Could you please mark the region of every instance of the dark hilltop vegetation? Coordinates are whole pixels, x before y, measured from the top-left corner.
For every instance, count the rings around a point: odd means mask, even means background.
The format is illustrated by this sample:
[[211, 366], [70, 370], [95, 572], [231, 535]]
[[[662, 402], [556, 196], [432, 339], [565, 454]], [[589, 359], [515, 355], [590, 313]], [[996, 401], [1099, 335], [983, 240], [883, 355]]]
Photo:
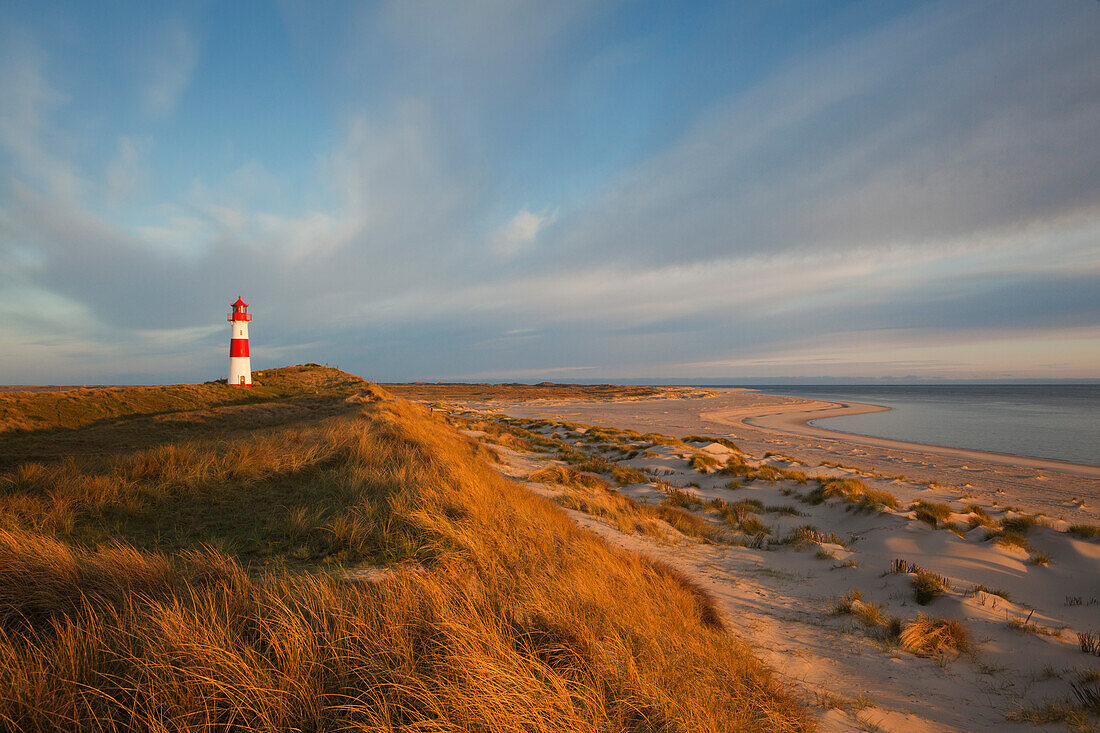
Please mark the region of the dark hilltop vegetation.
[[255, 387], [246, 390], [215, 384], [0, 394], [0, 727], [11, 730], [272, 731], [805, 731], [813, 727], [804, 710], [737, 635], [736, 619], [721, 619], [701, 591], [665, 565], [616, 549], [573, 523], [559, 507], [495, 472], [493, 449], [474, 442], [423, 407], [336, 369], [309, 365], [255, 372]]

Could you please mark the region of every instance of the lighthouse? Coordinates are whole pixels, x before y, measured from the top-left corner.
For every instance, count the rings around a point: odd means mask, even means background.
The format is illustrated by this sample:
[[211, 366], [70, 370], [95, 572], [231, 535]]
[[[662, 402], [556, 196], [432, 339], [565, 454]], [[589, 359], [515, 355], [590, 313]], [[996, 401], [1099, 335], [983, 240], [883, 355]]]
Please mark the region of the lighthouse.
[[251, 375], [248, 336], [248, 324], [252, 317], [247, 311], [248, 306], [239, 295], [237, 300], [231, 304], [232, 312], [227, 315], [227, 319], [231, 324], [231, 336], [228, 385], [251, 386], [252, 382]]

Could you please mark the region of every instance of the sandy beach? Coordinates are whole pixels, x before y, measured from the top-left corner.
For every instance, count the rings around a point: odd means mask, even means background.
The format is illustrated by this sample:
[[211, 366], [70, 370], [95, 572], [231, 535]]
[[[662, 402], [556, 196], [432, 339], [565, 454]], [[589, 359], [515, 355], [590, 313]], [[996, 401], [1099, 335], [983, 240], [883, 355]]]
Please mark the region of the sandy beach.
[[829, 402], [764, 394], [737, 388], [711, 389], [713, 396], [696, 399], [653, 399], [626, 403], [566, 401], [537, 404], [485, 402], [470, 406], [502, 410], [514, 416], [547, 417], [680, 436], [702, 433], [732, 439], [748, 452], [761, 455], [769, 451], [789, 455], [810, 466], [825, 462], [842, 464], [887, 476], [901, 476], [918, 481], [932, 482], [963, 494], [1020, 507], [1071, 521], [1100, 522], [1100, 467], [1064, 462], [912, 443], [843, 433], [807, 423], [821, 418], [887, 409], [879, 406]]
[[[1071, 525], [1097, 524], [1100, 487], [1098, 467], [845, 435], [806, 423], [814, 418], [883, 408], [768, 395], [727, 388], [702, 398], [642, 400], [628, 403], [565, 401], [471, 403], [463, 406], [504, 424], [523, 424], [525, 417], [552, 421], [535, 430], [583, 449], [596, 444], [599, 457], [645, 473], [653, 480], [620, 486], [614, 492], [640, 505], [675, 505], [718, 527], [715, 507], [739, 506], [763, 533], [730, 544], [685, 535], [670, 527], [658, 536], [630, 530], [577, 500], [578, 488], [527, 479], [541, 467], [561, 463], [552, 457], [498, 448], [504, 458], [501, 471], [565, 506], [573, 518], [614, 545], [646, 553], [675, 567], [707, 589], [738, 633], [817, 710], [822, 731], [955, 732], [1061, 730], [1092, 730], [1088, 717], [1073, 717], [1074, 692], [1095, 683], [1100, 659], [1081, 650], [1078, 634], [1100, 632], [1100, 542], [1066, 532]], [[772, 480], [731, 481], [719, 471], [698, 470], [690, 459], [701, 450], [715, 456], [719, 465], [735, 455], [721, 444], [655, 445], [634, 456], [603, 447], [553, 420], [682, 437], [704, 435], [736, 441], [750, 468], [790, 472]], [[902, 648], [885, 629], [890, 617], [902, 628], [923, 616], [959, 623], [971, 641], [966, 652], [921, 654]], [[896, 504], [867, 510], [846, 500], [808, 501], [810, 488], [826, 480], [849, 481], [896, 499]], [[917, 571], [939, 578], [943, 589], [932, 602], [914, 600]], [[942, 520], [921, 519], [914, 501], [943, 509]], [[1026, 536], [1001, 543], [998, 533], [1019, 525]], [[789, 540], [807, 526], [814, 527], [807, 542]], [[792, 479], [800, 473], [813, 477], [808, 483]]]

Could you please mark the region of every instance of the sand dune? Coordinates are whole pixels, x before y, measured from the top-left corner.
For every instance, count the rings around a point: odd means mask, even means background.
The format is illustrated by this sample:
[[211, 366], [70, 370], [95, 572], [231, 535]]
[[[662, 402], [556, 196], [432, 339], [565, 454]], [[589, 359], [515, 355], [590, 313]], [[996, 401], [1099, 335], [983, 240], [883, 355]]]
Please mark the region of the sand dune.
[[[837, 497], [813, 505], [805, 500], [817, 482], [751, 480], [730, 489], [730, 476], [697, 471], [688, 461], [696, 450], [727, 460], [729, 449], [697, 443], [686, 448], [655, 444], [637, 455], [609, 452], [600, 457], [647, 473], [651, 480], [622, 486], [617, 492], [642, 505], [667, 505], [672, 489], [692, 498], [689, 513], [717, 528], [726, 526], [713, 507], [738, 503], [767, 529], [766, 536], [714, 542], [686, 536], [669, 527], [659, 536], [625, 532], [620, 523], [581, 511], [570, 511], [575, 520], [615, 544], [658, 557], [697, 581], [714, 596], [733, 627], [818, 710], [823, 731], [1034, 731], [1033, 719], [1071, 715], [1075, 689], [1094, 689], [1100, 658], [1082, 652], [1077, 633], [1100, 632], [1100, 543], [1070, 535], [1065, 530], [1093, 510], [1096, 483], [1086, 466], [1041, 466], [1041, 474], [1058, 477], [1056, 486], [1035, 481], [1038, 464], [1000, 462], [1004, 457], [911, 445], [889, 447], [803, 430], [805, 420], [838, 407], [824, 403], [806, 405], [744, 392], [713, 399], [624, 405], [565, 403], [530, 410], [594, 424], [679, 434], [737, 435], [746, 446], [793, 454], [750, 458], [747, 465], [838, 479], [858, 479], [869, 491], [887, 492], [897, 498], [897, 506], [864, 511]], [[922, 614], [960, 623], [973, 644], [967, 652], [918, 655], [903, 648], [889, 629], [890, 618], [903, 627]], [[914, 572], [890, 572], [896, 560], [941, 578], [946, 585], [926, 606], [917, 602]], [[505, 472], [520, 481], [551, 458], [506, 450]], [[912, 505], [919, 501], [948, 512], [934, 525], [920, 519]], [[533, 490], [551, 497], [570, 496], [582, 488], [528, 483]], [[592, 449], [581, 433], [547, 427], [547, 434]], [[1028, 513], [1008, 504], [1058, 508], [1033, 524]], [[894, 476], [904, 461], [939, 479]], [[988, 538], [1010, 527], [1023, 527], [1021, 537], [1001, 544]], [[1067, 483], [1089, 498], [1084, 509], [1070, 502]], [[813, 541], [789, 541], [805, 524], [814, 526]], [[818, 455], [844, 466], [820, 466]], [[1056, 720], [1046, 730], [1066, 729]], [[512, 404], [507, 413], [528, 412]], [[837, 612], [844, 604], [858, 612]]]

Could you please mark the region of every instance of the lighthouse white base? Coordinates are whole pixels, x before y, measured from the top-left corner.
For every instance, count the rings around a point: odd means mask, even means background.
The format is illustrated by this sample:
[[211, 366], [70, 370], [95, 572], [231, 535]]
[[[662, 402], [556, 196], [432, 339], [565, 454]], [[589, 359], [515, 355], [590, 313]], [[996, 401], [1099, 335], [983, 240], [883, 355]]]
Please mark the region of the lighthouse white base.
[[231, 357], [229, 371], [228, 384], [238, 386], [252, 386], [250, 363], [250, 357], [244, 357]]

